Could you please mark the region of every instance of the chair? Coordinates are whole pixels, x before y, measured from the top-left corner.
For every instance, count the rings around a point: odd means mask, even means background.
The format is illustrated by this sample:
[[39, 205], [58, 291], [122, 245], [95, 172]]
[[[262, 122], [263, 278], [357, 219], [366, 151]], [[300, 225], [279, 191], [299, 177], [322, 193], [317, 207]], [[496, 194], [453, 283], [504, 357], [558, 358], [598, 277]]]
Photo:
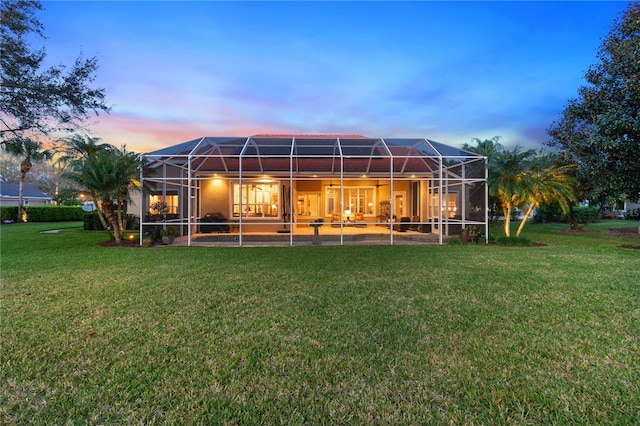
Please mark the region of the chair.
[[356, 212], [355, 215], [354, 220], [355, 226], [360, 227], [366, 227], [367, 225], [364, 219], [364, 214], [361, 212]]
[[334, 213], [332, 214], [331, 225], [333, 227], [340, 227], [341, 221], [340, 213]]
[[410, 230], [415, 231], [419, 231], [420, 225], [420, 216], [413, 216], [411, 220], [412, 220], [412, 222], [409, 228]]

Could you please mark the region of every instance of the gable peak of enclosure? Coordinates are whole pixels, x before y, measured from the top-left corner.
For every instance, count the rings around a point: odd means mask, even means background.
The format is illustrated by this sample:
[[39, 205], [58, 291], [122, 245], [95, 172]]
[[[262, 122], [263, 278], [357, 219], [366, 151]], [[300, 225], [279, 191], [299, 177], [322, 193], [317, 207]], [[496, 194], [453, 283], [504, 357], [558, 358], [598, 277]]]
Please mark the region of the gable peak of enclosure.
[[[146, 154], [141, 180], [146, 190], [141, 197], [141, 233], [173, 223], [179, 225], [187, 244], [270, 244], [396, 244], [443, 243], [448, 236], [458, 235], [461, 229], [473, 227], [487, 235], [486, 157], [425, 138], [374, 138], [357, 135], [318, 135], [262, 134], [243, 137], [202, 137]], [[163, 212], [152, 211], [159, 202], [164, 203]]]

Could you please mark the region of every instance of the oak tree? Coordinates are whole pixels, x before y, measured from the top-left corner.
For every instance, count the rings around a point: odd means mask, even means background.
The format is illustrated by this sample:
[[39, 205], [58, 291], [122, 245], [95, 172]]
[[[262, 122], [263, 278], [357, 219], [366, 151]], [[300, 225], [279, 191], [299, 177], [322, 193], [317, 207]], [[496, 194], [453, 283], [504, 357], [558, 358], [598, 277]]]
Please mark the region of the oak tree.
[[586, 84], [579, 89], [577, 98], [569, 100], [559, 120], [553, 123], [548, 132], [551, 137], [547, 144], [559, 149], [568, 156], [568, 161], [578, 166], [577, 174], [582, 192], [582, 196], [596, 203], [602, 207], [609, 202], [624, 199], [639, 200], [640, 194], [640, 2], [629, 3], [628, 7], [614, 22], [612, 28], [597, 52], [597, 62], [588, 69], [585, 75]]
[[34, 0], [3, 0], [0, 5], [0, 138], [10, 138], [33, 137], [37, 135], [46, 135], [59, 130], [70, 131], [78, 128], [93, 113], [108, 112], [109, 108], [105, 103], [105, 89], [92, 87], [98, 65], [96, 57], [88, 58], [78, 57], [70, 67], [62, 65], [45, 67], [46, 50], [42, 47], [36, 49], [30, 45], [30, 40], [44, 39], [43, 26], [35, 14], [42, 9], [41, 2]]

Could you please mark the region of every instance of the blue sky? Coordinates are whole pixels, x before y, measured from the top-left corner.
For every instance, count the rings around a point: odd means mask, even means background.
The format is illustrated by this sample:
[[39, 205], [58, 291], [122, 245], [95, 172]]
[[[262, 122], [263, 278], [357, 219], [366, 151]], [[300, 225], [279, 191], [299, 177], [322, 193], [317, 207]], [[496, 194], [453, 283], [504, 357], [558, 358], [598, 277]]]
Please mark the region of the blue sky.
[[618, 14], [627, 8], [627, 2], [353, 2], [73, 1], [43, 1], [44, 10], [38, 16], [45, 26], [48, 61], [69, 64], [81, 53], [100, 59], [95, 84], [106, 89], [112, 112], [97, 118], [91, 133], [114, 145], [126, 144], [129, 149], [143, 153], [203, 136], [244, 136], [257, 133], [358, 134], [375, 137], [425, 137], [458, 147], [476, 137], [483, 139], [499, 135], [506, 146], [540, 147], [546, 138], [546, 130], [584, 82], [583, 74], [596, 60], [596, 51]]

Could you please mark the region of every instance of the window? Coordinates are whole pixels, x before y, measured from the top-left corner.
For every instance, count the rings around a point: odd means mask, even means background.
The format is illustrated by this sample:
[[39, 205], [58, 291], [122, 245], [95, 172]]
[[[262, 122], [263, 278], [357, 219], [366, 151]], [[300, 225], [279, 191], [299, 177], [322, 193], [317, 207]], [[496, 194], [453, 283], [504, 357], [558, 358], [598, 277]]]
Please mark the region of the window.
[[[458, 215], [457, 200], [457, 193], [453, 192], [455, 193], [443, 194], [444, 207], [443, 205], [442, 210], [442, 216], [449, 218], [454, 218]], [[437, 193], [432, 195], [432, 201], [433, 210], [432, 214], [434, 218], [438, 216], [439, 202], [439, 196]]]
[[347, 201], [347, 206], [350, 211], [356, 213], [354, 212], [362, 213], [366, 215], [373, 215], [375, 202], [374, 197], [374, 189], [371, 187], [355, 187], [351, 188], [345, 188], [344, 193], [345, 200]]
[[298, 196], [296, 208], [296, 214], [299, 216], [317, 217], [320, 216], [320, 192], [299, 192]]
[[159, 203], [164, 203], [166, 206], [166, 214], [178, 214], [178, 195], [167, 195], [165, 199], [160, 195], [150, 195], [150, 214], [162, 214], [163, 212], [153, 208], [159, 206]]
[[233, 202], [232, 209], [234, 217], [239, 217], [241, 213], [243, 217], [261, 218], [274, 217], [279, 217], [279, 184], [275, 183], [264, 183], [257, 182], [253, 183], [248, 183], [240, 185], [235, 183], [232, 186], [232, 192]]
[[340, 187], [331, 186], [326, 189], [326, 210], [325, 215], [330, 216], [334, 213], [340, 213]]
[[[374, 209], [376, 204], [375, 197], [375, 192], [373, 187], [344, 187], [344, 195], [345, 205], [344, 209], [354, 213], [362, 213], [366, 216], [373, 216], [375, 213]], [[340, 187], [333, 186], [326, 188], [326, 215], [328, 216], [340, 212]]]

